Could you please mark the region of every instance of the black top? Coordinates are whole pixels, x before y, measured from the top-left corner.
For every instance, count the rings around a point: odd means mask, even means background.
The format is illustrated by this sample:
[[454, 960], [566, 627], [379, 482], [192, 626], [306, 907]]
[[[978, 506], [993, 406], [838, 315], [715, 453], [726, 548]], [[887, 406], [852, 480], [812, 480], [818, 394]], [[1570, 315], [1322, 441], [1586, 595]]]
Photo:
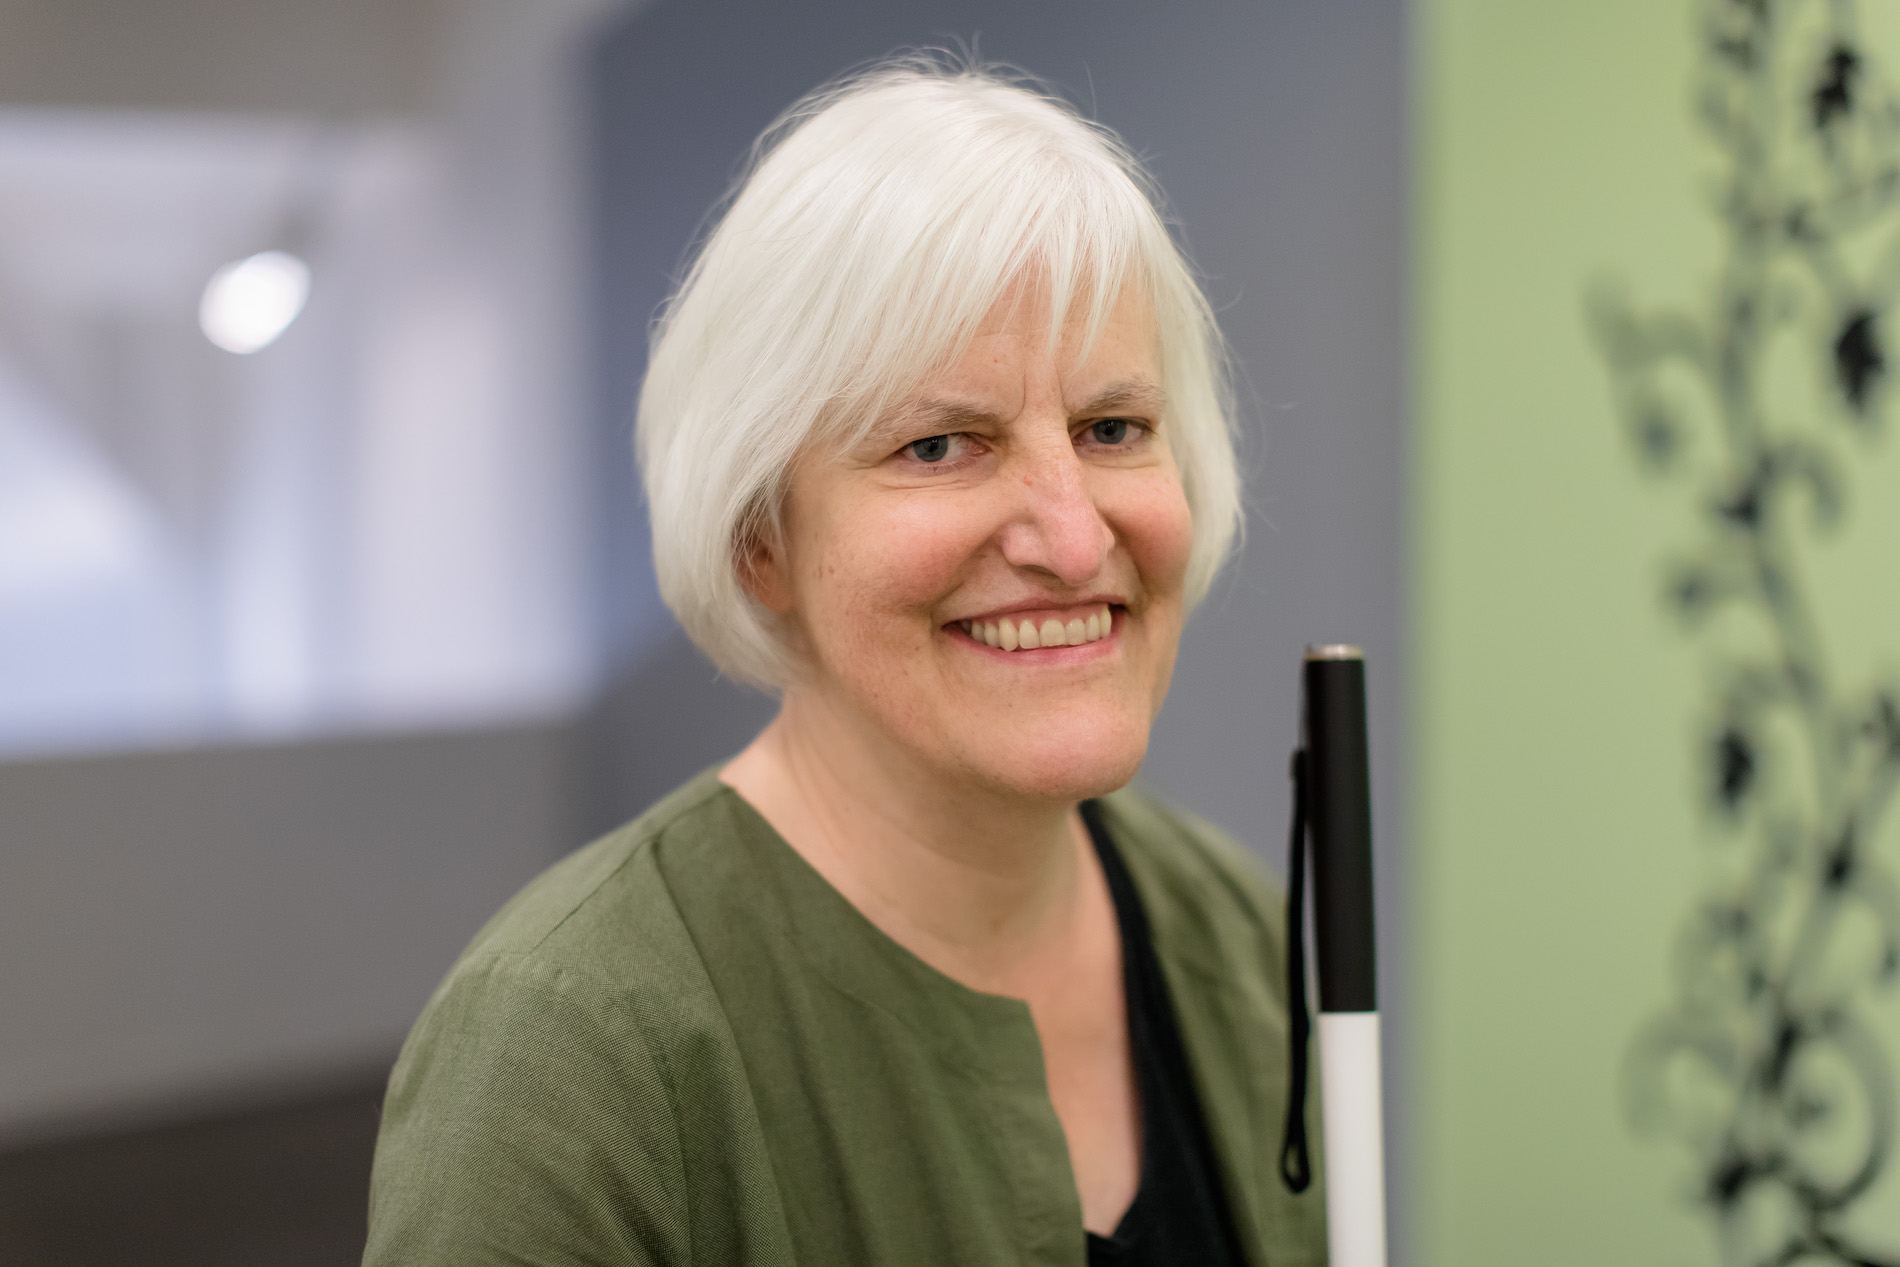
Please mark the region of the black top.
[[1141, 1168], [1137, 1195], [1110, 1238], [1088, 1233], [1088, 1267], [1243, 1267], [1244, 1257], [1238, 1245], [1166, 984], [1150, 940], [1147, 922], [1132, 881], [1094, 802], [1084, 802], [1081, 809], [1105, 875], [1116, 912], [1122, 945], [1128, 1029], [1141, 1109]]

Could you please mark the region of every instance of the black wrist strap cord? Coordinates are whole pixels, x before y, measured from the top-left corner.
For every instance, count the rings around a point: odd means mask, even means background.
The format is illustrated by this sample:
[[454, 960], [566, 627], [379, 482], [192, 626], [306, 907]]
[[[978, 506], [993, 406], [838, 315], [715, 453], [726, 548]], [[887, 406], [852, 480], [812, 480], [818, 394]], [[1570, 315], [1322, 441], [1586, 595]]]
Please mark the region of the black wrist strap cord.
[[1289, 1024], [1289, 1097], [1279, 1164], [1282, 1179], [1291, 1192], [1303, 1193], [1311, 1184], [1311, 1164], [1307, 1137], [1305, 1105], [1307, 1095], [1310, 1018], [1308, 1013], [1304, 931], [1305, 843], [1307, 820], [1306, 787], [1306, 751], [1297, 748], [1291, 757], [1292, 806], [1287, 883], [1286, 953]]

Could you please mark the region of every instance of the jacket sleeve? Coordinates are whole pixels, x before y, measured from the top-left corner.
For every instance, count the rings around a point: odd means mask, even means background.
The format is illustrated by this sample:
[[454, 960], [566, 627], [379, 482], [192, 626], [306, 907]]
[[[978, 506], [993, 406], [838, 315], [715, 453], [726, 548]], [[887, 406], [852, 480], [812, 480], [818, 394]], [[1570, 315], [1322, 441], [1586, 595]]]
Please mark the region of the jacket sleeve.
[[493, 1264], [669, 1267], [688, 1260], [682, 1163], [673, 1097], [662, 1057], [645, 1038], [639, 1019], [615, 992], [573, 968], [550, 967], [520, 955], [498, 954], [463, 962], [438, 992], [407, 1041], [390, 1080], [374, 1163], [365, 1267], [481, 1267]]

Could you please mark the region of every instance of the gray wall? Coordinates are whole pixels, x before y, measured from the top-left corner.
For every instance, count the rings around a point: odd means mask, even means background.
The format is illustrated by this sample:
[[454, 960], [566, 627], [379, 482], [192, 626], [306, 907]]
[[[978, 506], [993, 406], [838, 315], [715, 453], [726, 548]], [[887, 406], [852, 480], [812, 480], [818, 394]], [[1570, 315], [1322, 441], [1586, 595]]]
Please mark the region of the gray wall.
[[348, 119], [399, 114], [415, 109], [426, 96], [455, 0], [327, 0], [321, 4], [218, 0], [8, 0], [0, 5], [0, 101], [38, 105], [104, 108], [206, 110]]
[[0, 1145], [276, 1099], [305, 1086], [378, 1078], [455, 953], [509, 895], [576, 841], [571, 727], [526, 727], [507, 730], [63, 759], [0, 765]]
[[1059, 84], [1148, 158], [1167, 192], [1242, 367], [1251, 524], [1245, 554], [1190, 625], [1173, 690], [1154, 737], [1145, 776], [1167, 793], [1229, 828], [1281, 866], [1287, 809], [1285, 760], [1298, 734], [1298, 666], [1307, 641], [1358, 641], [1369, 653], [1389, 1069], [1402, 1068], [1400, 863], [1406, 261], [1406, 13], [1399, 0], [1214, 3], [1209, 0], [812, 0], [789, 6], [738, 0], [663, 0], [610, 29], [591, 68], [598, 186], [601, 461], [608, 482], [604, 591], [621, 668], [615, 694], [603, 710], [602, 816], [630, 812], [685, 774], [736, 749], [770, 710], [762, 699], [717, 681], [673, 631], [653, 593], [644, 524], [626, 453], [648, 322], [696, 229], [759, 130], [798, 95], [848, 66], [903, 46], [964, 41]]

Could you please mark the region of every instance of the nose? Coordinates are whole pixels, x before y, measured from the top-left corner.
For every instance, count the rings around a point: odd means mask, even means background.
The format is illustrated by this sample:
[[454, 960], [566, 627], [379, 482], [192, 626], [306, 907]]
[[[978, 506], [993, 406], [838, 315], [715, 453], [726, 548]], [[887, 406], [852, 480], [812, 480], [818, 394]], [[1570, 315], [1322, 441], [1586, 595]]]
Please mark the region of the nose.
[[1009, 565], [1042, 573], [1067, 586], [1082, 586], [1099, 574], [1114, 543], [1114, 532], [1093, 500], [1085, 466], [1065, 433], [1018, 456], [1017, 468], [1008, 474], [1020, 505], [1001, 535], [1001, 552]]

